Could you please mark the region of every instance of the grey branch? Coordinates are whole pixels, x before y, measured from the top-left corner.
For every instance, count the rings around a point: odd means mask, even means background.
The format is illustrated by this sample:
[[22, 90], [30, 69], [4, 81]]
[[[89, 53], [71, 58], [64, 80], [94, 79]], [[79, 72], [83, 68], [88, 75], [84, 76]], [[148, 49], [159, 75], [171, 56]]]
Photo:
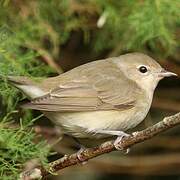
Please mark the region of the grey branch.
[[[108, 141], [96, 147], [84, 149], [81, 153], [81, 162], [77, 156], [77, 153], [65, 156], [53, 162], [49, 163], [48, 168], [38, 167], [35, 168], [30, 171], [26, 171], [21, 173], [21, 180], [31, 180], [41, 178], [43, 178], [52, 173], [52, 174], [64, 168], [84, 162], [85, 162], [97, 156], [114, 151], [116, 150], [114, 146], [114, 140], [110, 141]], [[164, 131], [169, 129], [179, 124], [180, 124], [180, 112], [172, 116], [166, 117], [161, 121], [156, 124], [141, 131], [136, 132], [131, 134], [131, 136], [123, 138], [120, 145], [122, 149], [126, 149], [138, 143], [140, 143], [153, 137]]]

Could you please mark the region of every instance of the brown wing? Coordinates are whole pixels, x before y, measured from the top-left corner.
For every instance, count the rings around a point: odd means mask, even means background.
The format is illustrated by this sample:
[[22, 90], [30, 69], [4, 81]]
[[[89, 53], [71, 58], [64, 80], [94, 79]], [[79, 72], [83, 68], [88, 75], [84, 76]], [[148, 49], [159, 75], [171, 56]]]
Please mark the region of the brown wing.
[[[104, 62], [101, 67], [97, 69], [98, 66], [96, 64], [96, 68], [90, 67], [86, 67], [86, 69], [82, 70], [83, 68], [78, 71], [74, 71], [74, 77], [72, 78], [72, 73], [65, 73], [66, 82], [61, 81], [60, 85], [52, 90], [47, 95], [37, 98], [26, 104], [23, 107], [27, 108], [48, 111], [86, 111], [109, 110], [122, 110], [131, 108], [134, 106], [136, 93], [138, 89], [137, 85], [125, 77], [121, 71], [113, 64], [107, 61], [104, 66]], [[71, 78], [68, 78], [69, 75]]]

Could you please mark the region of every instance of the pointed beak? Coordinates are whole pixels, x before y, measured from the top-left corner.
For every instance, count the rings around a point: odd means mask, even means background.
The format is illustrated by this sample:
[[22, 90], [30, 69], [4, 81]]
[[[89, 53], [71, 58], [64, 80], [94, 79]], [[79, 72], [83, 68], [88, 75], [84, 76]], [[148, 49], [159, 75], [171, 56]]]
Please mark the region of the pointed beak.
[[158, 72], [158, 75], [160, 78], [174, 76], [178, 76], [178, 75], [172, 72], [167, 71], [164, 69], [163, 68], [159, 74]]

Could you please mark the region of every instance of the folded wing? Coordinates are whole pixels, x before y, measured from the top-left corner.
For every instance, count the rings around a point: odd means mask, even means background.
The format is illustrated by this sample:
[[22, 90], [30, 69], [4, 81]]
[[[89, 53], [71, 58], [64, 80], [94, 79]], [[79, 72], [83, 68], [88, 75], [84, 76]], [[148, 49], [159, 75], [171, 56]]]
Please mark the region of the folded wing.
[[[136, 93], [138, 89], [137, 85], [125, 77], [123, 73], [113, 64], [107, 62], [105, 65], [108, 67], [101, 67], [98, 71], [91, 68], [90, 69], [86, 68], [84, 74], [81, 68], [81, 73], [73, 78], [66, 78], [66, 82], [61, 83], [57, 87], [53, 89], [47, 94], [41, 97], [37, 98], [26, 104], [22, 107], [33, 109], [41, 110], [45, 111], [68, 112], [87, 111], [110, 110], [122, 110], [129, 109], [134, 107], [136, 102], [135, 99]], [[65, 75], [68, 76], [68, 73]]]

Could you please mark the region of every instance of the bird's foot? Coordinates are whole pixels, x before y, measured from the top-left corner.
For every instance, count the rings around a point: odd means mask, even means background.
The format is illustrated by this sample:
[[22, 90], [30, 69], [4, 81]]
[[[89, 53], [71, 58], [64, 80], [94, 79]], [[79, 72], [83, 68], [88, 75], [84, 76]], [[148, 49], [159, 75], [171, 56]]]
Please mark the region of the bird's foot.
[[80, 162], [81, 165], [83, 165], [87, 164], [87, 160], [84, 160], [84, 158], [82, 154], [82, 153], [85, 149], [85, 148], [83, 145], [77, 153], [77, 157]]
[[119, 131], [119, 134], [117, 138], [114, 142], [114, 146], [117, 150], [122, 151], [123, 150], [124, 151], [125, 149], [125, 154], [128, 154], [130, 150], [130, 148], [124, 149], [121, 144], [123, 138], [125, 137], [129, 137], [130, 135], [122, 131]]
[[118, 136], [114, 143], [114, 147], [118, 150], [125, 150], [125, 153], [127, 153], [131, 150], [129, 148], [125, 149], [121, 146], [121, 142], [124, 137], [129, 137], [130, 135], [122, 131], [112, 130], [94, 129], [96, 130], [92, 130], [96, 133], [105, 134], [109, 135]]

